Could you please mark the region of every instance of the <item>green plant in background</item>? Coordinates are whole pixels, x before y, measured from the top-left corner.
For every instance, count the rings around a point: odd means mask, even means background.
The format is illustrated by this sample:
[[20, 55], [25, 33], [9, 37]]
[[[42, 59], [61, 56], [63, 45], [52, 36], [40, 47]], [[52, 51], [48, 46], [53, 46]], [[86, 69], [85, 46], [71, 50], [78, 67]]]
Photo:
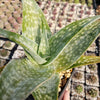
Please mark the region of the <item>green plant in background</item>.
[[92, 97], [96, 97], [97, 95], [97, 90], [96, 90], [92, 88], [88, 90], [88, 94]]
[[74, 0], [74, 3], [80, 3], [80, 0]]
[[36, 3], [35, 0], [23, 0], [23, 16], [22, 31], [22, 35], [12, 32], [1, 29], [0, 30], [0, 35], [1, 35], [7, 38], [23, 47], [24, 50], [27, 57], [27, 58], [18, 59], [14, 59], [9, 62], [6, 66], [1, 73], [0, 78], [0, 100], [23, 100], [30, 94], [34, 95], [35, 100], [57, 100], [58, 98], [59, 74], [59, 72], [66, 70], [83, 65], [86, 65], [100, 62], [100, 57], [94, 56], [83, 56], [83, 54], [86, 50], [92, 43], [100, 33], [100, 20], [100, 16], [96, 16], [89, 18], [83, 19], [72, 23], [62, 29], [54, 35], [52, 37], [50, 29], [43, 14], [41, 10]]
[[88, 7], [91, 7], [93, 2], [93, 0], [88, 0]]
[[91, 75], [88, 77], [88, 81], [92, 83], [96, 83], [97, 81], [97, 77], [95, 75]]
[[81, 2], [84, 6], [85, 2], [86, 4], [85, 0], [81, 0]]
[[90, 70], [95, 70], [96, 69], [96, 65], [95, 64], [91, 64], [88, 66]]
[[74, 77], [77, 79], [81, 79], [82, 78], [82, 74], [80, 72], [76, 72], [75, 74], [74, 72]]
[[4, 45], [6, 47], [10, 47], [11, 46], [11, 42], [10, 41], [6, 41]]
[[3, 49], [1, 50], [0, 51], [0, 55], [4, 57], [7, 56], [8, 53], [7, 50]]
[[75, 91], [79, 94], [83, 91], [83, 87], [81, 85], [77, 85], [75, 88]]

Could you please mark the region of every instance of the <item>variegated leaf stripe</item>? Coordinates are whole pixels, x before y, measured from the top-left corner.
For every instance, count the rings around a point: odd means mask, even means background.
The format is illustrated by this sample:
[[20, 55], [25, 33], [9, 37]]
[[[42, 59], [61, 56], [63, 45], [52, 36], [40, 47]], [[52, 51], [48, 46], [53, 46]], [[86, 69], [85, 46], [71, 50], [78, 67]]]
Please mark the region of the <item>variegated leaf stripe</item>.
[[0, 30], [0, 35], [1, 35], [9, 39], [14, 42], [15, 42], [21, 46], [26, 50], [24, 51], [28, 51], [25, 53], [29, 56], [28, 57], [33, 59], [39, 63], [40, 64], [44, 63], [47, 61], [45, 60], [38, 55], [36, 51], [37, 50], [37, 46], [38, 46], [36, 43], [29, 39], [23, 36], [13, 32], [8, 31], [1, 29]]
[[98, 19], [99, 19], [100, 16], [95, 16], [93, 17], [84, 19], [74, 22], [70, 24], [64, 28], [62, 29], [53, 36], [51, 37], [49, 41], [50, 45], [50, 54], [51, 52], [50, 56], [51, 56], [49, 60], [48, 58], [48, 63], [49, 63], [55, 59], [56, 59], [59, 54], [60, 56], [60, 54], [67, 45], [68, 43], [78, 32], [89, 24], [93, 22]]
[[[100, 24], [99, 20], [97, 21], [96, 21], [88, 25], [77, 33], [64, 48], [63, 50], [54, 61], [55, 62], [53, 62], [56, 67], [58, 71], [61, 70], [67, 69], [68, 68], [74, 63], [76, 63], [74, 62], [80, 58], [80, 57], [86, 50], [91, 44], [99, 34], [100, 32]], [[66, 68], [63, 66], [67, 66]]]
[[59, 74], [55, 73], [56, 74], [52, 75], [53, 76], [44, 83], [37, 88], [35, 90], [32, 94], [33, 94], [35, 100], [58, 100], [58, 93], [59, 79]]
[[37, 43], [38, 45], [37, 52], [39, 52], [39, 54], [43, 57], [50, 54], [47, 52], [49, 51], [48, 48], [49, 50], [48, 46], [49, 48], [48, 40], [51, 36], [51, 32], [44, 16], [43, 13], [39, 7], [36, 3], [35, 0], [23, 0], [23, 16], [22, 31], [22, 35], [23, 35], [28, 38]]
[[100, 57], [98, 56], [81, 56], [83, 57], [79, 57], [81, 58], [79, 59], [68, 69], [78, 67], [85, 65], [93, 64], [98, 63], [100, 63]]
[[27, 59], [16, 59], [18, 60], [14, 60], [10, 61], [2, 72], [0, 76], [0, 100], [25, 100], [26, 97], [32, 92], [33, 92], [34, 89], [43, 82], [47, 80], [51, 77], [54, 72], [54, 69], [52, 65], [50, 66], [43, 67], [45, 66], [40, 66], [35, 62], [31, 62]]

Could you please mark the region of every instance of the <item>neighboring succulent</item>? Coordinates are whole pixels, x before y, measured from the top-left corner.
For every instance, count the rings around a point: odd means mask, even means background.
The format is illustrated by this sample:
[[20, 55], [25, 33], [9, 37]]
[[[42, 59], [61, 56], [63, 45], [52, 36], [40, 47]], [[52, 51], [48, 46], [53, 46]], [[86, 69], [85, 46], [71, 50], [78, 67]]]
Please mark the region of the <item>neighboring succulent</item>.
[[83, 87], [81, 85], [77, 85], [75, 88], [75, 91], [79, 94], [83, 91]]
[[70, 22], [73, 20], [71, 18], [67, 18], [67, 21]]
[[74, 3], [80, 3], [80, 0], [74, 0]]
[[90, 70], [95, 70], [96, 69], [96, 65], [95, 64], [92, 64], [88, 65], [88, 66]]
[[58, 98], [58, 93], [59, 79], [60, 81], [59, 74], [62, 70], [63, 71], [76, 67], [95, 63], [99, 63], [100, 61], [100, 57], [94, 56], [83, 56], [83, 54], [99, 34], [100, 32], [100, 20], [100, 16], [96, 16], [89, 18], [83, 19], [79, 21], [74, 22], [65, 27], [52, 36], [52, 34], [42, 12], [36, 3], [35, 0], [23, 0], [23, 14], [22, 31], [22, 35], [12, 32], [1, 29], [0, 30], [0, 35], [1, 35], [18, 44], [23, 47], [24, 50], [27, 57], [27, 58], [18, 59], [14, 59], [9, 62], [1, 73], [0, 78], [0, 100], [24, 100], [31, 92], [34, 97], [35, 100], [57, 100]]
[[4, 45], [6, 47], [10, 47], [11, 46], [11, 42], [10, 41], [6, 41]]
[[72, 3], [74, 1], [72, 0], [68, 0], [69, 3]]
[[75, 71], [74, 76], [76, 79], [81, 79], [82, 78], [82, 74], [80, 72], [76, 72]]
[[97, 90], [92, 88], [88, 90], [88, 94], [92, 97], [96, 97], [97, 95]]
[[88, 4], [92, 4], [93, 2], [93, 0], [88, 0]]
[[3, 49], [1, 50], [0, 51], [0, 55], [3, 57], [7, 56], [7, 50]]
[[88, 81], [92, 83], [96, 83], [97, 81], [97, 77], [95, 75], [91, 75], [88, 77]]
[[81, 0], [81, 2], [84, 6], [85, 2], [86, 4], [85, 0]]

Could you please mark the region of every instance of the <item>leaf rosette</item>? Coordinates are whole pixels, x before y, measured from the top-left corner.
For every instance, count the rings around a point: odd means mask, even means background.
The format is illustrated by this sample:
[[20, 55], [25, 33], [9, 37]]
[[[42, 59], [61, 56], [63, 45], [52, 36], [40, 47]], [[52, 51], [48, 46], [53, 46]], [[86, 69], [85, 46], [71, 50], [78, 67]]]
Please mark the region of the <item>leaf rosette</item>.
[[100, 16], [96, 16], [80, 20], [72, 23], [65, 27], [55, 34], [51, 36], [51, 31], [41, 10], [36, 3], [35, 0], [24, 0], [22, 1], [23, 7], [23, 16], [22, 31], [22, 35], [12, 32], [6, 30], [0, 29], [0, 35], [1, 35], [18, 44], [23, 47], [24, 50], [27, 57], [28, 58], [17, 59], [11, 60], [6, 66], [1, 73], [0, 78], [0, 100], [24, 100], [30, 94], [34, 95], [35, 100], [57, 100], [58, 98], [58, 92], [59, 80], [60, 80], [59, 76], [59, 72], [73, 68], [81, 66], [100, 62], [100, 57], [94, 56], [83, 56], [83, 54], [96, 38], [99, 35], [100, 31]]

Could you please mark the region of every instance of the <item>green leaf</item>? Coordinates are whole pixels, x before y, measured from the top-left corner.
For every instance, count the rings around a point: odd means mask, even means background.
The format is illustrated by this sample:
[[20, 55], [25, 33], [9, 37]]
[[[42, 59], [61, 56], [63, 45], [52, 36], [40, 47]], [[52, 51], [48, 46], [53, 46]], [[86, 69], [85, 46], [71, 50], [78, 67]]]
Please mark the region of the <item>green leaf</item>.
[[51, 36], [51, 32], [48, 25], [46, 20], [43, 14], [43, 13], [39, 7], [36, 3], [35, 0], [23, 0], [23, 16], [22, 31], [22, 36], [23, 34], [26, 38], [27, 37], [38, 44], [38, 48], [37, 52], [43, 57], [45, 57], [45, 56], [50, 54], [48, 52], [49, 46], [48, 40]]
[[38, 85], [43, 84], [41, 83], [47, 81], [47, 79], [51, 77], [54, 72], [54, 69], [52, 65], [48, 66], [41, 66], [39, 65], [35, 62], [31, 62], [27, 59], [18, 59], [20, 60], [16, 59], [18, 60], [13, 60], [9, 63], [7, 65], [2, 72], [0, 76], [0, 100], [23, 100], [32, 92], [33, 92], [36, 87], [38, 87]]
[[13, 32], [8, 31], [1, 29], [0, 30], [0, 35], [4, 36], [5, 37], [18, 44], [24, 48], [26, 52], [26, 55], [30, 58], [34, 59], [36, 61], [40, 64], [47, 62], [46, 61], [46, 60], [42, 58], [38, 55], [36, 51], [37, 51], [37, 49], [38, 45], [36, 43], [29, 39], [23, 36]]
[[68, 25], [62, 29], [49, 39], [50, 48], [51, 56], [50, 54], [51, 58], [49, 60], [48, 58], [48, 63], [55, 59], [58, 55], [59, 54], [61, 53], [66, 46], [77, 33], [78, 35], [78, 32], [84, 28], [89, 24], [93, 22], [99, 18], [100, 18], [100, 16], [94, 16], [94, 17], [83, 19], [72, 23]]
[[53, 76], [44, 83], [35, 89], [36, 90], [32, 93], [33, 95], [35, 100], [58, 100], [58, 93], [59, 79], [59, 74], [55, 73], [57, 74], [51, 75]]
[[76, 63], [72, 65], [69, 69], [72, 68], [79, 67], [85, 65], [93, 64], [98, 63], [100, 63], [100, 57], [98, 56], [81, 56], [83, 57], [79, 57], [81, 58], [79, 59], [75, 62]]
[[65, 69], [64, 66], [66, 65], [68, 69], [73, 63], [76, 63], [74, 62], [80, 58], [80, 57], [86, 50], [91, 44], [98, 35], [100, 32], [100, 23], [98, 19], [100, 18], [100, 16], [96, 16], [91, 18], [90, 18], [79, 21], [77, 21], [67, 26], [63, 29], [56, 34], [58, 35], [53, 36], [50, 40], [51, 50], [51, 54], [52, 54], [50, 59], [48, 60], [47, 64], [53, 62], [57, 69], [57, 70], [61, 70]]

